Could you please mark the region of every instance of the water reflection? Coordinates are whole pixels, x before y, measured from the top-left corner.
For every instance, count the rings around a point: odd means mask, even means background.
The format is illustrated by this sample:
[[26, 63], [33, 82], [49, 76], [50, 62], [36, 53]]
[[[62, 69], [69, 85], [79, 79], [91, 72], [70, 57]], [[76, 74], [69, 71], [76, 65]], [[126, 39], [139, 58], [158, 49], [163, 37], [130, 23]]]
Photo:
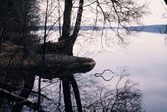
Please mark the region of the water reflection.
[[[166, 107], [167, 101], [166, 97], [167, 95], [167, 47], [165, 44], [165, 39], [164, 35], [152, 33], [141, 33], [139, 38], [133, 38], [132, 41], [133, 41], [129, 47], [128, 48], [126, 52], [121, 50], [113, 50], [112, 52], [108, 53], [104, 53], [96, 55], [94, 58], [97, 64], [95, 68], [93, 69], [92, 73], [100, 72], [107, 68], [109, 68], [116, 72], [116, 67], [127, 66], [129, 67], [129, 72], [133, 77], [134, 82], [139, 82], [140, 85], [139, 85], [142, 92], [144, 96], [143, 95], [144, 105], [145, 103], [144, 109], [148, 112], [166, 112], [167, 110], [167, 105]], [[110, 77], [109, 75], [108, 73], [108, 77]]]
[[[99, 53], [94, 57], [92, 56], [95, 61], [96, 61], [96, 65], [95, 68], [90, 72], [93, 73], [101, 73], [103, 70], [108, 68], [112, 70], [118, 72], [117, 67], [128, 66], [129, 72], [132, 76], [134, 82], [139, 82], [139, 87], [141, 90], [144, 96], [143, 95], [143, 100], [145, 105], [144, 108], [146, 112], [167, 112], [167, 97], [166, 99], [167, 93], [167, 46], [165, 43], [166, 39], [164, 35], [162, 34], [158, 34], [159, 28], [154, 31], [150, 30], [150, 27], [154, 27], [155, 26], [151, 26], [147, 28], [146, 28], [145, 32], [140, 33], [139, 37], [138, 38], [132, 37], [130, 38], [132, 42], [129, 47], [125, 50], [121, 50], [120, 47], [113, 46], [113, 48], [110, 53]], [[79, 46], [76, 45], [74, 51], [75, 51], [74, 55], [78, 55], [78, 52], [83, 52], [83, 48], [87, 47], [85, 54], [86, 53], [87, 55], [87, 51], [94, 51], [99, 48], [98, 47], [99, 43], [98, 42], [92, 43], [92, 41], [86, 41], [87, 42], [83, 45]], [[105, 77], [109, 79], [112, 77], [109, 72], [107, 73], [106, 71]], [[83, 44], [85, 39], [83, 39], [84, 41], [82, 41], [77, 45]], [[99, 36], [96, 31], [96, 36], [95, 35], [93, 39], [98, 36]], [[145, 33], [147, 32], [155, 32], [153, 33]], [[94, 45], [97, 47], [91, 47], [91, 45], [94, 46]], [[105, 82], [106, 84], [110, 84], [111, 83]], [[53, 40], [52, 36], [51, 35], [51, 40]], [[81, 55], [80, 56], [84, 56], [84, 53]], [[85, 44], [89, 44], [90, 45], [85, 45]], [[55, 39], [55, 34], [54, 37]]]

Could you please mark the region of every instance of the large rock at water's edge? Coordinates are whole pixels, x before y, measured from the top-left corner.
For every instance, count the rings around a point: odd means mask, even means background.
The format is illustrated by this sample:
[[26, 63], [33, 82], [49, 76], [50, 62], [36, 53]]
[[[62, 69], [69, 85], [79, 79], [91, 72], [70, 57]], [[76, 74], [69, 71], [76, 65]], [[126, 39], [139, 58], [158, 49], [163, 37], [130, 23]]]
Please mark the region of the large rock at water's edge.
[[[32, 91], [33, 86], [34, 88], [35, 75], [41, 76], [41, 78], [48, 79], [59, 78], [63, 80], [69, 78], [71, 74], [80, 73], [84, 73], [89, 71], [93, 69], [96, 63], [93, 59], [80, 57], [64, 55], [60, 54], [45, 54], [45, 58], [43, 62], [43, 60], [39, 49], [39, 53], [32, 50], [34, 52], [30, 52], [25, 49], [25, 46], [21, 46], [15, 45], [8, 43], [3, 43], [1, 47], [2, 49], [0, 53], [0, 99], [5, 101], [8, 102], [15, 102], [11, 104], [17, 104], [13, 107], [21, 109], [23, 105], [17, 105], [18, 102], [22, 102], [22, 100], [20, 99], [14, 98], [10, 95], [3, 91], [3, 90], [7, 91], [6, 90], [10, 93], [14, 93], [18, 96], [20, 96], [26, 99], [27, 99]], [[52, 53], [50, 51], [46, 53]]]
[[0, 55], [0, 74], [6, 72], [9, 74], [18, 74], [18, 76], [24, 72], [26, 72], [26, 74], [32, 75], [36, 75], [41, 76], [41, 77], [46, 79], [59, 78], [63, 78], [71, 74], [78, 73], [85, 73], [93, 69], [95, 65], [96, 64], [94, 60], [90, 58], [86, 58], [82, 57], [71, 56], [59, 54], [45, 54], [45, 60], [43, 66], [42, 65], [42, 55], [34, 53], [31, 54], [25, 57], [24, 58], [24, 53], [19, 50], [23, 48], [19, 48], [18, 52], [14, 55], [13, 54], [16, 49], [12, 48], [12, 50], [9, 49], [10, 52], [1, 52]]
[[50, 54], [46, 54], [44, 68], [43, 66], [44, 70], [43, 68], [42, 70], [40, 65], [42, 60], [39, 60], [39, 62], [37, 66], [34, 66], [34, 67], [37, 71], [38, 72], [43, 71], [43, 74], [39, 75], [40, 76], [43, 78], [47, 78], [47, 79], [51, 78], [55, 78], [57, 77], [62, 78], [75, 73], [84, 73], [88, 72], [94, 68], [95, 64], [96, 64], [94, 60], [90, 58], [86, 58], [71, 56], [66, 55]]

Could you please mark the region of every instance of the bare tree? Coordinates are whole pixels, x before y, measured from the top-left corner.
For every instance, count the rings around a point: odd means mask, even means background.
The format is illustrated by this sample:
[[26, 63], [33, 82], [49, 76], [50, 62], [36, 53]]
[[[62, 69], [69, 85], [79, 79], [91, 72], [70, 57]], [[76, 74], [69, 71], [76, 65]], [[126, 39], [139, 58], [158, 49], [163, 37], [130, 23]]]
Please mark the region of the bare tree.
[[[64, 4], [63, 19], [62, 34], [58, 40], [59, 45], [61, 46], [60, 50], [62, 54], [73, 55], [73, 47], [78, 36], [81, 23], [81, 20], [83, 12], [83, 8], [85, 7], [93, 11], [96, 15], [95, 22], [95, 27], [97, 23], [98, 25], [98, 19], [102, 19], [103, 30], [104, 28], [105, 30], [105, 26], [107, 26], [111, 28], [114, 32], [118, 38], [118, 42], [121, 46], [125, 43], [126, 37], [122, 36], [119, 30], [121, 28], [123, 28], [129, 33], [128, 27], [126, 26], [132, 22], [134, 22], [138, 23], [140, 18], [145, 14], [147, 13], [146, 9], [145, 11], [146, 5], [138, 6], [135, 2], [131, 0], [117, 1], [108, 1], [110, 0], [102, 1], [98, 0], [90, 1], [86, 1], [87, 3], [84, 7], [84, 0], [75, 1], [69, 0], [65, 0]], [[78, 91], [77, 87], [77, 83], [75, 81], [72, 74], [69, 74], [69, 76], [62, 79], [63, 81], [64, 98], [65, 104], [65, 110], [68, 111], [72, 111], [72, 107], [70, 99], [70, 90], [69, 86], [70, 82], [71, 82], [73, 89]], [[71, 25], [72, 19], [71, 20], [72, 11], [73, 7], [77, 7], [78, 9], [74, 23], [74, 27], [72, 31], [71, 29]], [[79, 101], [78, 106], [78, 111], [82, 111], [83, 110], [79, 108], [82, 108], [80, 103], [79, 92], [76, 92], [75, 97], [76, 95], [76, 100]], [[117, 25], [117, 29], [116, 30], [112, 27], [113, 25], [112, 24], [114, 21]], [[71, 75], [72, 79], [68, 77]], [[103, 43], [103, 40], [100, 41]], [[74, 5], [78, 4], [77, 5], [77, 6]]]
[[[93, 30], [90, 34], [92, 35], [98, 32], [94, 32], [98, 30], [98, 25], [102, 26], [100, 30], [101, 30], [100, 40], [101, 46], [107, 45], [107, 41], [113, 40], [114, 41], [121, 46], [127, 45], [127, 39], [120, 29], [124, 30], [126, 34], [131, 34], [127, 27], [130, 23], [135, 23], [139, 24], [139, 20], [148, 12], [146, 4], [142, 5], [138, 5], [136, 1], [130, 0], [124, 0], [120, 1], [112, 0], [104, 0], [106, 1], [98, 0], [68, 0], [62, 1], [50, 0], [52, 1], [46, 0], [46, 6], [45, 11], [43, 44], [39, 44], [36, 46], [34, 51], [30, 53], [26, 59], [20, 55], [14, 56], [18, 50], [19, 51], [22, 46], [19, 44], [16, 49], [12, 58], [10, 57], [9, 65], [13, 65], [10, 69], [10, 74], [12, 74], [15, 69], [14, 65], [18, 65], [20, 65], [16, 67], [23, 69], [25, 76], [32, 75], [34, 80], [35, 75], [39, 75], [38, 86], [34, 91], [28, 90], [25, 97], [22, 98], [12, 94], [7, 94], [13, 91], [4, 91], [0, 88], [1, 92], [18, 99], [19, 102], [17, 102], [16, 107], [19, 106], [16, 110], [20, 111], [23, 105], [29, 106], [32, 109], [40, 111], [51, 109], [45, 105], [49, 102], [55, 103], [54, 107], [57, 109], [52, 109], [52, 111], [77, 111], [81, 112], [85, 109], [89, 109], [95, 111], [100, 107], [103, 111], [109, 110], [114, 111], [120, 109], [120, 111], [130, 109], [140, 109], [139, 106], [140, 102], [136, 103], [134, 99], [140, 100], [141, 96], [140, 92], [136, 94], [132, 87], [136, 84], [128, 85], [129, 81], [126, 82], [124, 87], [122, 89], [118, 86], [123, 77], [122, 75], [118, 81], [115, 91], [109, 91], [105, 93], [101, 87], [98, 88], [101, 93], [95, 92], [98, 95], [100, 95], [100, 99], [92, 100], [93, 102], [89, 102], [89, 105], [85, 107], [81, 100], [80, 94], [77, 83], [73, 74], [76, 73], [84, 73], [89, 71], [93, 68], [95, 64], [94, 60], [88, 58], [84, 58], [78, 57], [73, 56], [73, 48], [75, 44], [76, 40], [79, 40], [80, 34], [81, 23], [87, 25], [93, 25]], [[47, 42], [47, 37], [48, 39], [51, 29], [56, 25], [58, 25], [57, 37], [57, 42], [55, 43]], [[57, 85], [54, 90], [59, 93], [57, 99], [52, 99], [47, 97], [48, 92], [43, 89], [48, 89], [49, 85], [53, 85], [53, 84]], [[111, 29], [113, 34], [114, 34], [113, 38], [109, 38], [105, 35], [107, 35], [106, 27]], [[65, 102], [61, 101], [61, 81], [58, 85], [59, 80], [54, 78], [59, 78], [62, 82], [64, 101]], [[32, 101], [25, 100], [28, 104], [23, 103], [24, 98], [27, 99], [30, 93], [34, 93], [30, 97], [34, 97]], [[53, 24], [48, 18], [56, 15], [57, 19], [54, 20]], [[93, 16], [88, 17], [92, 21], [87, 21], [87, 15], [84, 11], [88, 13]], [[93, 39], [89, 37], [85, 39], [84, 38], [84, 42], [88, 42]], [[8, 71], [7, 69], [2, 67], [0, 70], [3, 71]], [[132, 108], [131, 102], [138, 105]], [[105, 94], [109, 94], [113, 97], [106, 97]], [[46, 86], [42, 87], [42, 82], [45, 82]], [[26, 32], [20, 32], [20, 38], [24, 33]], [[27, 81], [24, 76], [24, 82], [31, 81], [28, 79]], [[72, 100], [70, 100], [75, 97], [76, 103]], [[38, 96], [37, 101], [33, 100], [37, 97], [32, 96]], [[50, 82], [47, 80], [46, 83], [44, 79], [52, 80]], [[72, 89], [74, 92], [73, 97], [71, 93]], [[21, 17], [17, 17], [18, 20], [22, 20]], [[50, 24], [49, 32], [47, 32], [49, 24]], [[88, 96], [92, 96], [88, 92]], [[32, 84], [31, 87], [28, 89], [32, 89]], [[82, 22], [86, 20], [86, 23]], [[21, 31], [25, 31], [23, 28]], [[36, 103], [32, 103], [33, 101]]]

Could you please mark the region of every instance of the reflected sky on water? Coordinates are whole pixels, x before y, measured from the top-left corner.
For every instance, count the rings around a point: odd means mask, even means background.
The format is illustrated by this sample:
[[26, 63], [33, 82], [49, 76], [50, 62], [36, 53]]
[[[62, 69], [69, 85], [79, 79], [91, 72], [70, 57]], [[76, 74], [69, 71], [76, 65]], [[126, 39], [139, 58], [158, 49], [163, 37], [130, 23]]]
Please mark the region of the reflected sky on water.
[[[96, 64], [95, 68], [91, 71], [92, 73], [101, 72], [105, 69], [108, 68], [112, 70], [117, 72], [116, 68], [118, 67], [127, 66], [129, 71], [129, 72], [132, 76], [133, 81], [138, 82], [139, 82], [139, 87], [141, 90], [143, 94], [144, 108], [146, 112], [167, 112], [167, 97], [166, 99], [167, 93], [167, 47], [165, 44], [165, 35], [152, 33], [141, 33], [139, 37], [137, 38], [133, 37], [131, 38], [132, 42], [128, 48], [124, 51], [119, 49], [113, 49], [113, 51], [109, 53], [101, 53], [97, 54], [94, 58], [97, 64]], [[110, 73], [105, 73], [106, 78], [110, 78]], [[109, 83], [108, 81], [107, 84]]]
[[[106, 69], [110, 69], [118, 74], [120, 70], [116, 69], [124, 66], [128, 67], [128, 71], [132, 77], [131, 77], [134, 82], [138, 82], [139, 84], [139, 89], [142, 91], [143, 95], [144, 110], [147, 112], [167, 112], [167, 97], [166, 99], [167, 93], [167, 41], [165, 36], [166, 35], [155, 32], [151, 33], [150, 30], [147, 32], [149, 30], [145, 30], [135, 37], [136, 36], [129, 37], [129, 38], [131, 42], [129, 46], [125, 49], [119, 48], [121, 47], [116, 45], [112, 45], [111, 50], [108, 52], [100, 52], [95, 48], [101, 45], [98, 42], [94, 41], [89, 41], [83, 42], [85, 41], [76, 42], [75, 44], [74, 51], [74, 55], [80, 56], [84, 56], [92, 58], [96, 61], [96, 65], [95, 67], [89, 74], [101, 73], [102, 71]], [[110, 72], [106, 72], [104, 75], [106, 79], [110, 79], [112, 77]], [[94, 34], [93, 39], [94, 39], [100, 35], [98, 34]], [[80, 35], [82, 36], [78, 39], [84, 38], [88, 36]], [[103, 81], [107, 85], [111, 83], [111, 82], [107, 82]], [[95, 51], [96, 56], [94, 53], [90, 53], [89, 55], [89, 50], [90, 52]], [[113, 80], [112, 79], [112, 84], [117, 82]], [[55, 36], [55, 34], [52, 38], [52, 41]], [[85, 47], [87, 47], [85, 50], [84, 52]]]

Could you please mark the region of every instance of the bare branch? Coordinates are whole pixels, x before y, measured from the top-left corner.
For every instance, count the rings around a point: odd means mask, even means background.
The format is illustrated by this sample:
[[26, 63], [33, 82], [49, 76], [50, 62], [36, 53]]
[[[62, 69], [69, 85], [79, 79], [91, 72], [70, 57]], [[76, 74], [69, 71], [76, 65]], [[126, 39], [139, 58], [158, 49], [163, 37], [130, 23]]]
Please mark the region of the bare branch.
[[78, 36], [78, 35], [80, 28], [82, 15], [83, 9], [84, 0], [80, 0], [79, 4], [79, 8], [78, 11], [75, 25], [73, 33], [71, 37], [72, 37], [73, 43], [74, 43], [76, 39]]

